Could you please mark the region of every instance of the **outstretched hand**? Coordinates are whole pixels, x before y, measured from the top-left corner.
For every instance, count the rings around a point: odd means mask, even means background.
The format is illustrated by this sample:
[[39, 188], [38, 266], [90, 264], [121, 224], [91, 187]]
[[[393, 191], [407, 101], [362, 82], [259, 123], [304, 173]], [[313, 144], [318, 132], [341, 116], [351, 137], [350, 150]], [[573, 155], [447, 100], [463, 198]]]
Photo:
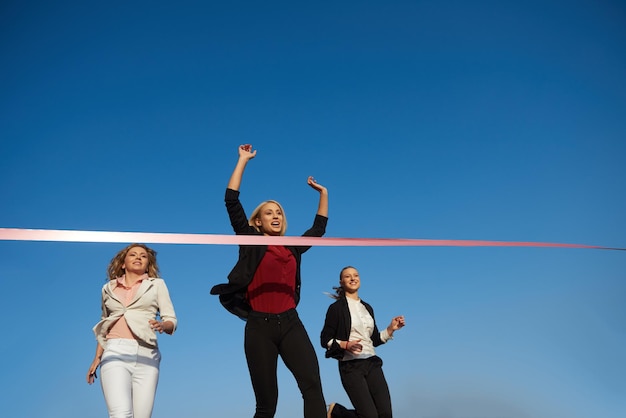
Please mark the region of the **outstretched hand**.
[[244, 145], [240, 145], [238, 149], [239, 153], [239, 157], [244, 159], [247, 161], [252, 159], [256, 156], [257, 150], [252, 151], [252, 145], [250, 144], [242, 144]]
[[327, 192], [327, 191], [326, 187], [322, 186], [321, 184], [317, 183], [313, 176], [309, 176], [307, 180], [307, 183], [314, 189], [321, 193]]
[[392, 319], [390, 324], [388, 327], [388, 331], [392, 332], [397, 330], [405, 326], [405, 320], [404, 316], [397, 316], [393, 318]]

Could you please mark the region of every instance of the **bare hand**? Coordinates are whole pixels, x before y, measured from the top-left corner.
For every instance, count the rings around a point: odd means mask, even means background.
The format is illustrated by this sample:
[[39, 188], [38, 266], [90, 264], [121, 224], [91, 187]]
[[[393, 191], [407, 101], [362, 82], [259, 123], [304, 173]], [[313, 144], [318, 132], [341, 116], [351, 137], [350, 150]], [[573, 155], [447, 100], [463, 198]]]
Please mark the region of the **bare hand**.
[[165, 332], [166, 330], [164, 327], [164, 323], [159, 321], [153, 320], [149, 320], [150, 325], [152, 329], [161, 333]]
[[307, 183], [314, 189], [321, 193], [326, 192], [327, 192], [327, 189], [325, 187], [318, 183], [316, 181], [312, 176], [309, 176], [307, 180]]
[[362, 351], [363, 347], [360, 343], [360, 338], [359, 340], [347, 341], [345, 350], [356, 354], [360, 353]]
[[100, 363], [100, 358], [95, 358], [97, 359], [94, 359], [91, 365], [87, 374], [87, 379], [86, 379], [88, 384], [92, 385], [97, 377], [96, 371]]
[[393, 331], [397, 330], [405, 326], [405, 320], [404, 316], [397, 316], [392, 319], [390, 324], [388, 328], [392, 330]]
[[250, 144], [244, 144], [239, 146], [239, 157], [244, 159], [247, 161], [253, 159], [256, 155], [256, 150], [252, 151], [252, 145]]

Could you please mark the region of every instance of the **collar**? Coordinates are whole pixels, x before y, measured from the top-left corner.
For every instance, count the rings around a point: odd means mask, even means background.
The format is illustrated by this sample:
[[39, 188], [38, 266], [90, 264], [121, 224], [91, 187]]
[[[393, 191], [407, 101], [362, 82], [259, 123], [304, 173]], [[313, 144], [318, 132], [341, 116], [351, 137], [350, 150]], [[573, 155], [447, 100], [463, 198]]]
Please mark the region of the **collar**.
[[[127, 286], [126, 281], [125, 274], [116, 279], [115, 282], [116, 287], [121, 287], [125, 289], [130, 289], [132, 286]], [[148, 274], [144, 273], [137, 281], [133, 286], [139, 286], [138, 285], [144, 280], [149, 279]]]

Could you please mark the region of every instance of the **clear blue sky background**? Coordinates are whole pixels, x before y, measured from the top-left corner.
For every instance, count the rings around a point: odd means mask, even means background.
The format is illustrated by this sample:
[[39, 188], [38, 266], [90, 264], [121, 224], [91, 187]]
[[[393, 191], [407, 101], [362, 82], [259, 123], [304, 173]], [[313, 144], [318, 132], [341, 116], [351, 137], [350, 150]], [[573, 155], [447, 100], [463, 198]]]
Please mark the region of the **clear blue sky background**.
[[[286, 207], [290, 235], [299, 235], [312, 223], [318, 195], [306, 185], [306, 177], [313, 174], [330, 192], [328, 236], [543, 241], [626, 247], [626, 5], [616, 0], [528, 1], [365, 1], [305, 2], [6, 1], [0, 5], [0, 227], [231, 234], [222, 196], [241, 143], [252, 143], [259, 153], [246, 170], [241, 199], [249, 212], [263, 199], [277, 199]], [[380, 348], [397, 418], [617, 418], [626, 411], [626, 307], [625, 254], [619, 251], [525, 248], [316, 248], [304, 255], [301, 316], [318, 351], [326, 400], [348, 403], [333, 360], [324, 359], [318, 339], [331, 290], [343, 265], [356, 265], [362, 276], [361, 296], [374, 306], [381, 327], [394, 315], [405, 314], [407, 325], [392, 342]], [[109, 260], [124, 244], [30, 242], [0, 242], [0, 277], [3, 291], [0, 381], [3, 417], [86, 418], [107, 416], [101, 389], [84, 382], [96, 346], [91, 327], [99, 320], [100, 292]], [[178, 333], [160, 338], [164, 361], [153, 418], [251, 417], [255, 404], [243, 355], [243, 322], [226, 312], [208, 290], [223, 281], [237, 259], [236, 246], [154, 245], [180, 320]], [[278, 418], [301, 417], [302, 402], [294, 380], [281, 363]]]

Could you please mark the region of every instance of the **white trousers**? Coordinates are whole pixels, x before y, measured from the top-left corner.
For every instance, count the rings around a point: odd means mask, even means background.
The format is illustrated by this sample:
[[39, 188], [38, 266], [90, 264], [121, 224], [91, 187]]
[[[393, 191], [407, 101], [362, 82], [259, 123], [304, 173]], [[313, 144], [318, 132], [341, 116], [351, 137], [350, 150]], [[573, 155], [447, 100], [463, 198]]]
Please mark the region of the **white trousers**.
[[136, 340], [126, 339], [109, 339], [106, 344], [101, 363], [101, 385], [110, 418], [151, 418], [158, 380], [161, 356], [158, 348], [149, 348], [140, 346]]

